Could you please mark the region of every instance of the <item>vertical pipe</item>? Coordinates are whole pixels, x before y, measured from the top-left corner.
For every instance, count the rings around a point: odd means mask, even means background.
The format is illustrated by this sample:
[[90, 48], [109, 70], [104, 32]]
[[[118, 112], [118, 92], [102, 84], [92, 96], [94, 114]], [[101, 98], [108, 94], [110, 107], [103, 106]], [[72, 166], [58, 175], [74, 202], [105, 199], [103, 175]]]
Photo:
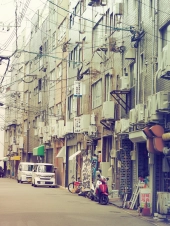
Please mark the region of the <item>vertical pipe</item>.
[[69, 156], [69, 152], [68, 154], [69, 150], [69, 149], [67, 145], [67, 138], [65, 138], [65, 144], [66, 158], [66, 162], [65, 175], [65, 187], [69, 186], [68, 185], [68, 184], [69, 170], [68, 172], [69, 165], [68, 167], [69, 161], [68, 162]]
[[[137, 71], [136, 86], [136, 90], [135, 88], [136, 94], [136, 104], [139, 104], [139, 95], [140, 89], [139, 84], [139, 80], [140, 74], [139, 76], [140, 70], [140, 59], [139, 61], [140, 57], [140, 49], [138, 46], [137, 50], [137, 54], [136, 52], [137, 56], [136, 59], [137, 63], [136, 61], [137, 67]], [[138, 2], [138, 29], [140, 30], [141, 12], [141, 4], [139, 0]]]
[[154, 75], [154, 59], [155, 55], [154, 57], [155, 51], [154, 52], [155, 44], [155, 10], [154, 12], [155, 8], [155, 4], [156, 6], [155, 1], [157, 0], [153, 0], [153, 4], [151, 9], [152, 11], [151, 10], [152, 14], [152, 76], [151, 74], [152, 78], [151, 76], [152, 80], [151, 78], [152, 83], [151, 90], [151, 94], [155, 94], [153, 93], [157, 91], [155, 90], [154, 89], [154, 82], [155, 78]]

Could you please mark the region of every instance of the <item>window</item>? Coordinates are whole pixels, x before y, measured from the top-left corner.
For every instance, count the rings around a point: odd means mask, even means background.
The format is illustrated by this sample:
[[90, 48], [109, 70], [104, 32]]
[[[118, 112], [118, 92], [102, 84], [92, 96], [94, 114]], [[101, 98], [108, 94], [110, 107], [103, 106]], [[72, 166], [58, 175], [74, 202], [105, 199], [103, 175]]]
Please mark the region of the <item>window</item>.
[[110, 91], [111, 87], [111, 75], [109, 74], [107, 74], [105, 78], [105, 99], [106, 101], [110, 101], [110, 93], [111, 89]]
[[69, 55], [69, 67], [74, 64], [72, 64], [73, 56], [73, 51], [71, 51]]
[[57, 68], [57, 81], [60, 80], [61, 80], [62, 76], [62, 63], [60, 63]]
[[61, 103], [60, 103], [56, 105], [56, 115], [57, 119], [60, 119], [62, 115], [62, 107]]
[[113, 12], [110, 16], [110, 34], [114, 33], [113, 32], [114, 23]]
[[73, 24], [73, 15], [70, 15], [70, 30], [72, 28]]
[[129, 65], [130, 79], [130, 87], [133, 87], [135, 84], [135, 80], [134, 67], [134, 63], [132, 63]]
[[75, 15], [78, 15], [80, 11], [80, 3], [79, 1], [75, 8]]
[[44, 50], [43, 50], [45, 55], [46, 54], [47, 54], [49, 49], [47, 48], [49, 48], [48, 45], [48, 39], [44, 44]]
[[53, 50], [56, 46], [56, 33], [55, 31], [52, 35], [52, 48]]
[[94, 36], [93, 43], [95, 49], [103, 45], [104, 41], [103, 36], [104, 38], [104, 31], [103, 16], [98, 22], [93, 29]]
[[38, 82], [38, 90], [41, 91], [42, 89], [42, 79], [39, 79]]
[[55, 69], [51, 71], [50, 74], [50, 84], [51, 86], [54, 85], [55, 81]]
[[161, 46], [162, 44], [162, 50], [167, 44], [167, 37], [168, 39], [167, 32], [168, 34], [167, 30], [168, 26], [166, 26], [162, 28], [161, 31], [162, 42]]
[[152, 5], [153, 1], [152, 3], [153, 0], [150, 0], [149, 7], [149, 16], [152, 17], [153, 3]]
[[109, 8], [106, 13], [105, 20], [105, 35], [109, 33], [109, 23], [110, 25], [109, 18], [110, 20], [109, 13]]
[[79, 64], [79, 53], [80, 55], [79, 50], [79, 46], [77, 45], [74, 49], [74, 58], [73, 63], [74, 67], [77, 67]]
[[54, 171], [54, 167], [51, 165], [39, 165], [37, 168], [37, 172], [46, 173], [53, 173]]
[[92, 85], [92, 109], [93, 109], [101, 105], [102, 103], [102, 80], [99, 80], [99, 81]]
[[68, 96], [68, 113], [69, 119], [74, 118], [72, 117], [76, 116], [77, 108], [77, 98], [74, 98], [72, 94], [69, 98]]
[[84, 97], [77, 97], [77, 109], [78, 115], [81, 115], [83, 112], [83, 102], [82, 98]]
[[58, 41], [62, 41], [61, 40], [64, 36], [66, 33], [66, 20], [65, 18], [58, 28]]

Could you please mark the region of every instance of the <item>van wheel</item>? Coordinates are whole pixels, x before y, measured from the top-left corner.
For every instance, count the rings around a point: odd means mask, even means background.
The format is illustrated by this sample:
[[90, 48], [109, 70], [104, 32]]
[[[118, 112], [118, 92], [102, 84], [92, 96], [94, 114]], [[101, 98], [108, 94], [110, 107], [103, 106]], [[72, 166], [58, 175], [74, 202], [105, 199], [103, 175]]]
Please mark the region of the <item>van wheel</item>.
[[20, 182], [17, 178], [17, 182], [19, 183]]
[[37, 187], [36, 183], [35, 185], [35, 180], [34, 182], [34, 187]]
[[20, 183], [23, 183], [22, 179], [21, 181], [20, 179]]

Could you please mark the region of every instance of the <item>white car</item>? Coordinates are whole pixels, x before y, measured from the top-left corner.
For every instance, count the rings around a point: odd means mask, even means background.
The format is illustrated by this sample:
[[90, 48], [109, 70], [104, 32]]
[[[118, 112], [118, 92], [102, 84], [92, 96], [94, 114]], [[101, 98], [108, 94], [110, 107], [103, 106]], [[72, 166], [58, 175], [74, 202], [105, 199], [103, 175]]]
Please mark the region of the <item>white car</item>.
[[31, 182], [32, 180], [32, 171], [34, 164], [35, 163], [29, 162], [20, 162], [18, 167], [17, 180], [18, 184], [20, 181], [20, 183], [27, 182]]
[[55, 181], [55, 173], [53, 164], [45, 163], [35, 163], [34, 166], [32, 173], [32, 186], [36, 187], [37, 186], [45, 186], [54, 187], [56, 186]]

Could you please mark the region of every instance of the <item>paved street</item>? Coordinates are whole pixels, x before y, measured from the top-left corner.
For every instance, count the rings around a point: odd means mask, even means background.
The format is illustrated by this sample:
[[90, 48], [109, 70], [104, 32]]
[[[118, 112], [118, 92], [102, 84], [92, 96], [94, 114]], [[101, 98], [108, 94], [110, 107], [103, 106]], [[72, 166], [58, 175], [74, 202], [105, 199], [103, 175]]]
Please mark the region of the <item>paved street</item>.
[[86, 198], [71, 194], [66, 190], [62, 188], [35, 188], [28, 184], [19, 184], [13, 179], [0, 178], [0, 226], [69, 226], [118, 226], [123, 226], [128, 225], [141, 226], [146, 225], [144, 226], [154, 225], [151, 223], [143, 220], [137, 217], [134, 217], [123, 210], [113, 206], [112, 205], [102, 206], [95, 202], [93, 202]]

